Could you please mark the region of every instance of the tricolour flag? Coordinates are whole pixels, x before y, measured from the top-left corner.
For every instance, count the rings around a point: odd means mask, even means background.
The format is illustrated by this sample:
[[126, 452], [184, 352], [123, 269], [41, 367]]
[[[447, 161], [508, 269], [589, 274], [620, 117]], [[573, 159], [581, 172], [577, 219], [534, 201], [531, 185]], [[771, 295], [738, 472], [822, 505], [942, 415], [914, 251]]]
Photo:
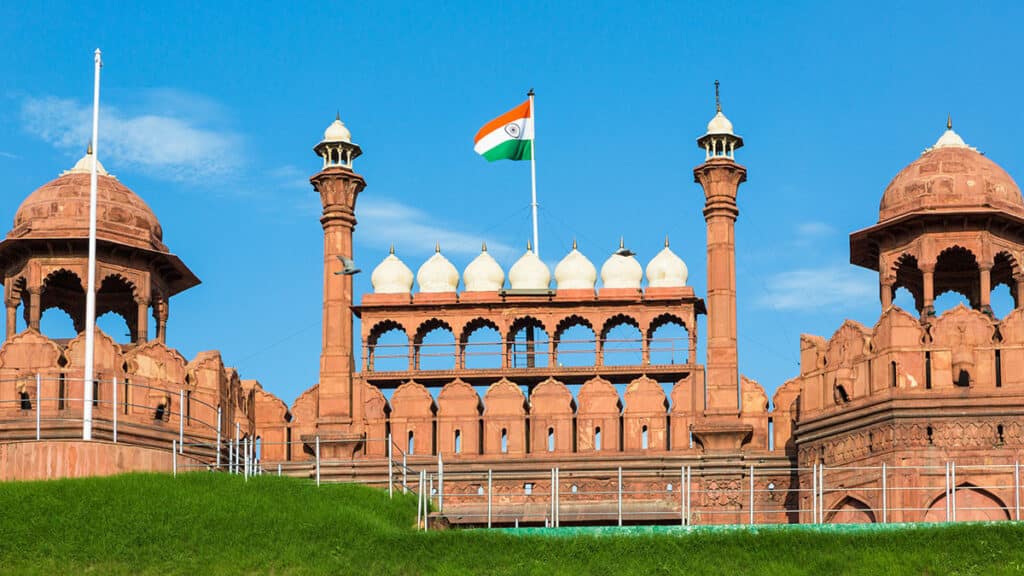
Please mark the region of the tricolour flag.
[[532, 160], [532, 144], [534, 136], [533, 120], [530, 101], [529, 99], [511, 110], [488, 122], [479, 130], [475, 137], [474, 150], [489, 161], [502, 160]]

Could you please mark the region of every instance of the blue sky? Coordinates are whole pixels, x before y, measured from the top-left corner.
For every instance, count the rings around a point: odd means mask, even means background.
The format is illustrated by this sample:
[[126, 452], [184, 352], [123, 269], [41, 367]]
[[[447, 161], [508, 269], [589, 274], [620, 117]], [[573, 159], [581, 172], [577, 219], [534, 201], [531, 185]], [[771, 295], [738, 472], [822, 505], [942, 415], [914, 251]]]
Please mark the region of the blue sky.
[[599, 266], [623, 236], [643, 264], [660, 249], [665, 234], [690, 268], [690, 284], [704, 294], [705, 262], [701, 191], [691, 172], [704, 156], [694, 143], [714, 111], [712, 82], [721, 79], [724, 110], [747, 143], [736, 156], [748, 169], [736, 232], [741, 371], [772, 390], [797, 372], [800, 332], [830, 335], [847, 316], [872, 325], [879, 313], [875, 273], [848, 265], [848, 233], [876, 222], [879, 198], [890, 178], [941, 135], [948, 112], [962, 137], [1016, 176], [1024, 172], [1017, 146], [1024, 135], [1018, 33], [1024, 10], [1015, 3], [660, 3], [493, 3], [185, 3], [33, 2], [1, 6], [0, 169], [5, 185], [0, 222], [10, 223], [21, 199], [81, 157], [89, 135], [93, 48], [104, 49], [101, 161], [145, 199], [161, 219], [167, 243], [204, 282], [172, 300], [168, 342], [190, 357], [202, 350], [220, 349], [226, 362], [289, 402], [316, 381], [320, 343], [321, 243], [318, 199], [306, 180], [320, 165], [311, 150], [338, 109], [365, 154], [355, 164], [369, 183], [359, 202], [355, 257], [366, 272], [357, 278], [357, 294], [369, 290], [369, 272], [395, 241], [398, 253], [415, 271], [437, 241], [461, 271], [484, 240], [507, 270], [530, 235], [528, 164], [508, 162], [489, 164], [472, 152], [472, 136], [484, 122], [521, 101], [530, 86], [537, 90], [537, 147], [542, 257], [554, 265], [578, 237], [581, 250]]

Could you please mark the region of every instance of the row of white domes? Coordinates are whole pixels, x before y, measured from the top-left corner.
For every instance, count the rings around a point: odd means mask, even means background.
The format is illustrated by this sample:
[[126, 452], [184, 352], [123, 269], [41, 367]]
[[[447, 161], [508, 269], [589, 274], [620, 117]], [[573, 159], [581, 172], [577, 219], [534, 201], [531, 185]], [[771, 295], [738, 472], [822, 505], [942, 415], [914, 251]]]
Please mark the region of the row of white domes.
[[[457, 291], [460, 279], [458, 271], [437, 246], [433, 255], [421, 265], [415, 277], [421, 293], [448, 293]], [[573, 248], [556, 266], [554, 275], [558, 290], [585, 289], [594, 290], [597, 278], [597, 270], [590, 260], [579, 251], [574, 240]], [[623, 250], [620, 242], [620, 249], [606, 260], [601, 269], [601, 279], [603, 288], [625, 288], [640, 289], [644, 274], [640, 264], [630, 252]], [[485, 244], [481, 252], [464, 270], [462, 277], [467, 292], [491, 292], [501, 290], [505, 284], [505, 273], [495, 259], [488, 254]], [[395, 255], [393, 250], [372, 272], [371, 283], [375, 294], [406, 294], [412, 291], [414, 277], [412, 271]], [[514, 290], [547, 290], [551, 281], [551, 271], [528, 246], [527, 250], [508, 271], [509, 287]], [[681, 287], [686, 285], [688, 271], [685, 262], [671, 251], [666, 238], [665, 247], [647, 265], [646, 274], [649, 287]]]

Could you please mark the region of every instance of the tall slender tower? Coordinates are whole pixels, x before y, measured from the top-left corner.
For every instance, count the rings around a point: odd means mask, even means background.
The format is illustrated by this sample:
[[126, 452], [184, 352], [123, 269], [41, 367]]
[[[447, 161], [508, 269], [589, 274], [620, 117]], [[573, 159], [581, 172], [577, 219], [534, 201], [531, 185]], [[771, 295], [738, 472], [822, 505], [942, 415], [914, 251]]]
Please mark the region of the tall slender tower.
[[746, 169], [735, 161], [735, 150], [743, 146], [743, 140], [733, 132], [733, 125], [722, 112], [716, 80], [716, 113], [708, 125], [706, 133], [696, 141], [705, 152], [705, 161], [694, 169], [695, 181], [702, 186], [705, 194], [704, 214], [707, 232], [707, 303], [708, 313], [705, 420], [693, 429], [707, 450], [738, 450], [751, 431], [739, 423], [739, 388], [737, 334], [735, 248], [734, 227], [739, 212], [736, 201], [739, 185], [746, 180]]
[[323, 159], [323, 168], [309, 179], [320, 196], [322, 205], [321, 223], [324, 232], [322, 346], [318, 395], [318, 411], [317, 428], [323, 445], [325, 435], [329, 446], [321, 447], [331, 453], [341, 449], [362, 432], [361, 421], [353, 418], [355, 406], [359, 405], [353, 385], [353, 324], [351, 308], [353, 301], [352, 275], [344, 273], [343, 257], [351, 260], [353, 252], [353, 231], [357, 221], [354, 212], [357, 196], [366, 187], [364, 178], [353, 170], [353, 160], [361, 155], [361, 148], [351, 140], [351, 135], [338, 116], [326, 130], [322, 141], [314, 147], [315, 153]]

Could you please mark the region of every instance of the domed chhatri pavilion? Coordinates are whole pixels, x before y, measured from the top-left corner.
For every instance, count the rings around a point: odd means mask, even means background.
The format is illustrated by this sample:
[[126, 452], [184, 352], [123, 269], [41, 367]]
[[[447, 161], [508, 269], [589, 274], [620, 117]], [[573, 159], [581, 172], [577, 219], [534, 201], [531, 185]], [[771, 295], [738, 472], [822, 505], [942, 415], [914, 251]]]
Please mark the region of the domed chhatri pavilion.
[[[638, 261], [623, 239], [597, 266], [576, 242], [552, 271], [530, 247], [506, 270], [483, 246], [461, 273], [444, 255], [443, 245], [417, 267], [403, 261], [394, 246], [370, 274], [372, 291], [357, 297], [351, 281], [357, 199], [367, 182], [354, 170], [362, 151], [337, 117], [314, 148], [323, 166], [310, 180], [323, 205], [323, 331], [319, 380], [288, 408], [256, 383], [239, 379], [212, 351], [189, 362], [164, 345], [169, 297], [199, 282], [162, 243], [160, 224], [146, 203], [101, 169], [97, 310], [123, 316], [130, 327], [131, 343], [119, 345], [101, 334], [96, 364], [100, 380], [144, 385], [126, 388], [119, 402], [99, 391], [99, 443], [68, 442], [77, 451], [104, 444], [103, 431], [117, 413], [132, 421], [118, 448], [147, 451], [155, 464], [138, 455], [127, 468], [160, 468], [176, 424], [194, 462], [216, 467], [227, 455], [203, 425], [216, 419], [241, 437], [259, 439], [263, 467], [297, 475], [378, 485], [404, 481], [424, 470], [437, 475], [436, 509], [452, 524], [879, 522], [1019, 518], [1019, 462], [1024, 447], [1024, 199], [1012, 178], [948, 127], [935, 145], [895, 176], [883, 194], [878, 223], [851, 235], [851, 263], [878, 271], [882, 309], [871, 328], [847, 320], [830, 339], [804, 335], [801, 339], [801, 374], [778, 387], [771, 400], [757, 382], [739, 375], [734, 241], [738, 191], [747, 170], [735, 160], [744, 143], [720, 107], [697, 142], [705, 160], [693, 170], [705, 196], [707, 292], [702, 298], [688, 284], [688, 266], [664, 239], [664, 247], [646, 264]], [[40, 313], [55, 306], [66, 311], [81, 331], [89, 158], [32, 194], [19, 209], [12, 232], [0, 243], [7, 306], [7, 340], [0, 349], [1, 458], [7, 471], [54, 460], [33, 441], [36, 402], [72, 434], [78, 405], [61, 399], [81, 395], [81, 335], [69, 341], [52, 340], [39, 333]], [[994, 286], [1006, 284], [1016, 304], [1006, 318], [995, 318], [989, 300]], [[971, 305], [935, 314], [935, 297], [953, 290]], [[707, 315], [706, 358], [697, 358], [698, 315]], [[913, 311], [893, 306], [898, 288], [914, 299]], [[27, 329], [16, 334], [18, 306], [24, 307]], [[148, 340], [150, 309], [156, 320], [155, 340]], [[40, 394], [30, 385], [42, 373]]]

